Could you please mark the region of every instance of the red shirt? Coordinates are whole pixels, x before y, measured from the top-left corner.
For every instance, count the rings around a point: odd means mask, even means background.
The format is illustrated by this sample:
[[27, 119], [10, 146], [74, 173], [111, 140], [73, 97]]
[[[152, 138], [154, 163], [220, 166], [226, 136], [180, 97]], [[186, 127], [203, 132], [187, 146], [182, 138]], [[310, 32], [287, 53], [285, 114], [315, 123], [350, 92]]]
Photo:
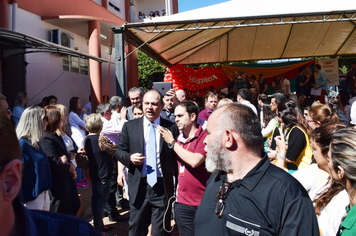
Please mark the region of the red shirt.
[[[210, 176], [205, 167], [205, 162], [196, 168], [193, 168], [189, 165], [185, 163], [182, 159], [177, 156], [178, 170], [178, 183], [177, 198], [177, 202], [188, 205], [193, 206], [197, 206], [200, 204], [203, 194], [205, 190], [206, 183]], [[183, 132], [178, 136], [177, 141], [178, 144], [187, 150], [194, 153], [199, 153], [205, 157], [206, 153], [204, 149], [205, 146], [203, 142], [207, 134], [199, 124], [198, 129], [195, 134], [194, 137], [184, 140]]]

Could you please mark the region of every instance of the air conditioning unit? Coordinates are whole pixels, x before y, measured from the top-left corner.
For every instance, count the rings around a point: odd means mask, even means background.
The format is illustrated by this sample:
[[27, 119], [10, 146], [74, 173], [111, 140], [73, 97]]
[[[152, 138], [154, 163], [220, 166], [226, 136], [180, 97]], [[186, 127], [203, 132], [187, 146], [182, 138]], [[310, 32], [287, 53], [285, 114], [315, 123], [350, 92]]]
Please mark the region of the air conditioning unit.
[[74, 49], [74, 35], [70, 33], [60, 29], [56, 29], [52, 30], [52, 42], [66, 47]]

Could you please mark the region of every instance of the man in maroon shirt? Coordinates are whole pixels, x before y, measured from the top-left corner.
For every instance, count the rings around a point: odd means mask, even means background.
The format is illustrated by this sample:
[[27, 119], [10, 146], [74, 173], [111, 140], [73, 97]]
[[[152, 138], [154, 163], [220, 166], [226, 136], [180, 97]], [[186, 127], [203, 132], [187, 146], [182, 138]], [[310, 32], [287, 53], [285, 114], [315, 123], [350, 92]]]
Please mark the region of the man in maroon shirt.
[[198, 108], [192, 101], [184, 101], [175, 108], [176, 123], [178, 128], [181, 132], [176, 141], [170, 131], [167, 129], [160, 127], [159, 130], [169, 147], [175, 151], [178, 165], [178, 181], [177, 198], [174, 207], [175, 219], [179, 232], [180, 236], [189, 236], [194, 235], [194, 218], [197, 207], [200, 203], [205, 189], [206, 183], [210, 175], [205, 168], [205, 161], [206, 153], [203, 142], [207, 134], [197, 122]]
[[216, 109], [218, 102], [218, 95], [214, 92], [208, 92], [205, 96], [205, 104], [206, 108], [200, 112], [198, 117], [199, 119], [207, 121], [212, 112]]

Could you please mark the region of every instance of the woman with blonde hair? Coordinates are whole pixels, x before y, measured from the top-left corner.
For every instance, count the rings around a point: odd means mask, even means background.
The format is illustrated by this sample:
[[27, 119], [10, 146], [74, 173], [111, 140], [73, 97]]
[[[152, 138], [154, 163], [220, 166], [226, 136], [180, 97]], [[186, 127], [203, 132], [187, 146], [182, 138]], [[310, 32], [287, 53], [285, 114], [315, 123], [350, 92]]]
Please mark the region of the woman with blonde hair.
[[[68, 121], [68, 115], [66, 112], [66, 108], [64, 105], [60, 104], [56, 104], [55, 107], [56, 107], [60, 110], [61, 118], [62, 121], [61, 121], [60, 125], [56, 131], [57, 135], [62, 137], [67, 149], [68, 155], [74, 166], [76, 167], [75, 157], [77, 154], [78, 148], [76, 144], [72, 138], [66, 133], [64, 126]], [[75, 170], [71, 173], [76, 177], [77, 176]]]
[[227, 98], [223, 98], [219, 100], [217, 107], [218, 108], [222, 106], [233, 102], [231, 99]]
[[44, 152], [38, 142], [42, 139], [49, 118], [46, 115], [45, 109], [36, 106], [32, 106], [24, 110], [17, 126], [16, 131], [19, 141], [21, 149], [21, 159], [23, 166], [22, 187], [23, 201], [28, 209], [37, 210], [44, 210], [48, 211], [50, 208], [50, 204], [48, 191], [51, 187], [52, 178], [47, 155]]
[[332, 142], [331, 142], [328, 156], [329, 158], [328, 169], [332, 178], [336, 181], [342, 184], [345, 188], [349, 196], [350, 201], [343, 218], [341, 219], [341, 223], [337, 235], [339, 236], [356, 235], [356, 226], [355, 222], [356, 212], [356, 207], [354, 207], [356, 200], [356, 134], [356, 130], [350, 128], [346, 128], [340, 130], [334, 134]]

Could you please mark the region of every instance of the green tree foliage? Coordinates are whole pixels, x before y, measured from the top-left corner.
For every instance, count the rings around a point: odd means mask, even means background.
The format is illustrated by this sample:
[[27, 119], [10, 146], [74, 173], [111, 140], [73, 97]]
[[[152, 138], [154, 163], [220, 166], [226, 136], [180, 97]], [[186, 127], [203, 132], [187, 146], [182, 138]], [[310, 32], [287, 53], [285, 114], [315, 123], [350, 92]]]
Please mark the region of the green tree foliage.
[[137, 54], [138, 62], [138, 68], [139, 86], [143, 88], [149, 89], [149, 83], [151, 76], [152, 73], [157, 72], [164, 72], [166, 71], [166, 67], [162, 65], [150, 57], [148, 56], [143, 52], [139, 50], [138, 49]]

